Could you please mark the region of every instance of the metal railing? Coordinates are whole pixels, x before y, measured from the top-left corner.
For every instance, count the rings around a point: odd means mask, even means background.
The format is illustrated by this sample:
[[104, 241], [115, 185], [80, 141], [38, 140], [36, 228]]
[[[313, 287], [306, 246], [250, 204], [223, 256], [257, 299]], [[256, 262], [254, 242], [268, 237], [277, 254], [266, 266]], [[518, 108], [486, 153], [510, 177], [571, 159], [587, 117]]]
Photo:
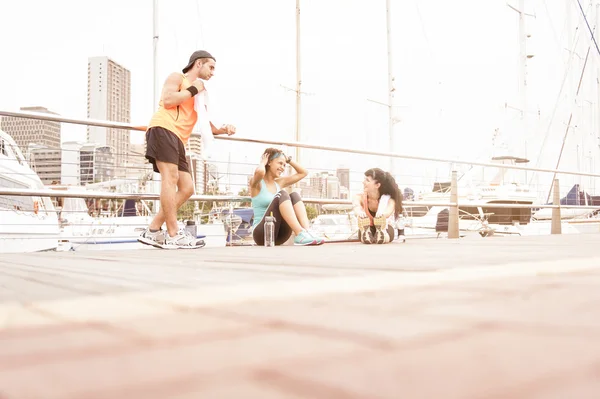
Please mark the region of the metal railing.
[[[387, 152], [380, 152], [343, 147], [325, 146], [303, 142], [279, 140], [271, 140], [241, 137], [218, 135], [215, 139], [222, 140], [274, 145], [283, 145], [291, 147], [347, 153], [397, 158], [402, 159], [427, 161], [456, 164], [459, 165], [470, 165], [528, 171], [592, 177], [600, 177], [599, 173], [593, 173], [574, 171], [554, 169], [530, 167], [515, 165], [500, 165], [496, 163], [478, 161], [476, 160], [465, 160], [424, 156]], [[144, 131], [148, 128], [142, 125], [134, 125], [129, 123], [106, 121], [82, 118], [69, 118], [51, 114], [26, 111], [10, 111], [0, 110], [0, 116], [9, 116], [22, 118], [53, 121], [74, 124], [131, 130]], [[197, 133], [192, 133], [192, 135], [200, 135]]]
[[[237, 142], [243, 142], [272, 145], [281, 145], [299, 148], [357, 154], [396, 158], [402, 159], [448, 163], [458, 165], [474, 165], [478, 166], [558, 174], [594, 177], [600, 177], [600, 174], [575, 171], [500, 164], [496, 163], [471, 160], [444, 158], [386, 152], [381, 152], [343, 147], [327, 146], [295, 141], [258, 139], [241, 137], [215, 136], [216, 139]], [[26, 196], [63, 198], [68, 197], [94, 199], [121, 199], [144, 200], [159, 200], [159, 194], [138, 193], [84, 192], [75, 190], [27, 189], [0, 188], [0, 195], [11, 196]], [[146, 126], [120, 122], [115, 122], [81, 118], [72, 118], [51, 114], [26, 111], [10, 111], [0, 110], [0, 115], [13, 117], [60, 122], [83, 125], [141, 131], [146, 131]], [[459, 203], [457, 189], [457, 173], [453, 170], [452, 175], [449, 201], [403, 201], [403, 205], [407, 208], [418, 206], [440, 206], [449, 208], [449, 238], [458, 238]], [[594, 210], [600, 208], [596, 206], [560, 205], [558, 178], [553, 181], [554, 196], [553, 204], [492, 204], [496, 208], [528, 208], [532, 209], [549, 208], [553, 210], [552, 220], [553, 228], [553, 233], [560, 233], [560, 208], [566, 209], [573, 208]], [[219, 201], [236, 202], [249, 201], [251, 197], [245, 196], [215, 195], [192, 195], [190, 201]], [[313, 198], [303, 198], [303, 202], [322, 205], [331, 204], [352, 205], [352, 200]], [[485, 207], [491, 205], [485, 202], [468, 201], [468, 207]]]
[[[159, 200], [160, 194], [144, 193], [122, 193], [95, 191], [62, 190], [44, 189], [20, 189], [0, 187], [0, 195], [30, 197], [28, 196], [41, 197], [70, 198], [101, 199], [112, 200], [142, 200], [146, 201]], [[525, 208], [536, 209], [540, 208], [557, 209], [599, 209], [600, 207], [587, 205], [521, 204], [493, 204], [494, 208], [514, 209]], [[237, 202], [247, 202], [251, 200], [251, 196], [211, 195], [192, 195], [189, 200], [196, 201]], [[422, 206], [434, 206], [455, 207], [461, 205], [459, 202], [445, 201], [415, 201], [405, 200], [402, 205], [407, 208]], [[303, 198], [302, 202], [314, 204], [325, 205], [331, 204], [351, 205], [352, 201], [347, 199]], [[490, 203], [474, 201], [469, 201], [467, 206], [474, 207], [481, 207], [490, 206]]]

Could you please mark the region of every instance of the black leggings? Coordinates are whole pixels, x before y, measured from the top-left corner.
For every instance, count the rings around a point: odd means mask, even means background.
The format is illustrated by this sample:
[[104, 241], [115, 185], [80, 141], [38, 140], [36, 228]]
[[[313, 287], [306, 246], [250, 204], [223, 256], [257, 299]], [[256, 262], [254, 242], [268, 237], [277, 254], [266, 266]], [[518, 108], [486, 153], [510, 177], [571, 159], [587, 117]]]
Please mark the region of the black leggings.
[[[275, 245], [280, 245], [286, 242], [290, 237], [292, 233], [292, 229], [290, 227], [285, 221], [281, 215], [280, 208], [280, 204], [286, 201], [291, 201], [293, 206], [301, 200], [300, 194], [293, 192], [289, 195], [285, 190], [280, 190], [275, 196], [266, 211], [264, 215], [265, 216], [273, 215], [275, 219], [274, 224], [274, 229]], [[265, 220], [263, 216], [261, 221], [257, 224], [253, 230], [253, 238], [256, 244], [261, 246], [264, 245], [264, 228]]]

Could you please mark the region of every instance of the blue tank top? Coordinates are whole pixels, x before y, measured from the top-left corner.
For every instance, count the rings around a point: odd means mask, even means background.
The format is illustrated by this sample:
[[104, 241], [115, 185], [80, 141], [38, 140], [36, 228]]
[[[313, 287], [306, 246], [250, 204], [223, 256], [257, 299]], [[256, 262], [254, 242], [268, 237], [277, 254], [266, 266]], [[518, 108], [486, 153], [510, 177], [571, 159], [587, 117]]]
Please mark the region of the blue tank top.
[[[258, 195], [257, 195], [251, 199], [251, 202], [254, 214], [254, 219], [253, 226], [256, 226], [262, 219], [267, 209], [271, 203], [275, 196], [275, 194], [271, 193], [268, 189], [264, 180], [261, 180], [261, 189]], [[275, 182], [277, 193], [281, 190], [279, 185]]]

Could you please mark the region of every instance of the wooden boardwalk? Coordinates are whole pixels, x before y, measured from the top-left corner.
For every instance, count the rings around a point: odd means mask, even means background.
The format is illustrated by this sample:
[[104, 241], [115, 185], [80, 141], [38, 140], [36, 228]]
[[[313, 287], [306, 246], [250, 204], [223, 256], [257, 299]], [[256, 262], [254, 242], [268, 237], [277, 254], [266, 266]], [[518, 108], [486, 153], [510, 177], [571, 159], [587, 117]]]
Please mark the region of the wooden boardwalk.
[[600, 398], [600, 234], [533, 237], [499, 237], [453, 240], [410, 240], [405, 244], [370, 246], [359, 244], [328, 244], [318, 247], [242, 247], [168, 251], [162, 250], [16, 254], [3, 254], [0, 258], [0, 399], [49, 399], [134, 398], [153, 399], [216, 398], [483, 398]]

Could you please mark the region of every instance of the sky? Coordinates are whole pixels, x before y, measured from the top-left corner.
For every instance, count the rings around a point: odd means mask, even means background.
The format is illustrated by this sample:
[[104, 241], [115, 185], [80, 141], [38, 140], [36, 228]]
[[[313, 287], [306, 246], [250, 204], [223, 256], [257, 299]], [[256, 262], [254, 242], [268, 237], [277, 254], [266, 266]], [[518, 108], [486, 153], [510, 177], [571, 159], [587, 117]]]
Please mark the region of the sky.
[[[584, 85], [589, 104], [573, 108], [573, 98], [560, 89], [569, 57], [568, 32], [578, 31], [577, 54], [571, 63], [570, 93], [574, 92], [589, 42], [574, 0], [526, 0], [527, 19], [528, 47], [536, 55], [528, 63], [527, 130], [520, 129], [518, 113], [505, 105], [518, 106], [518, 14], [507, 6], [505, 0], [421, 0], [391, 1], [392, 60], [395, 79], [395, 113], [400, 121], [394, 126], [394, 149], [389, 148], [387, 107], [375, 102], [387, 102], [386, 8], [384, 0], [301, 0], [301, 32], [302, 100], [300, 141], [315, 144], [469, 160], [489, 160], [492, 135], [498, 127], [516, 147], [525, 137], [532, 166], [554, 167], [570, 111], [576, 110], [579, 126], [597, 130], [597, 110], [598, 98], [593, 78], [600, 65], [598, 53], [592, 52]], [[93, 56], [107, 56], [132, 71], [132, 123], [147, 124], [155, 107], [153, 100], [153, 1], [141, 0], [79, 1], [75, 0], [30, 0], [26, 2], [3, 2], [0, 37], [13, 39], [3, 41], [0, 80], [0, 108], [7, 109], [39, 105], [66, 116], [86, 118], [87, 59]], [[185, 66], [192, 51], [206, 49], [217, 58], [216, 74], [207, 85], [211, 98], [213, 122], [236, 124], [239, 137], [295, 141], [295, 98], [296, 70], [295, 0], [218, 0], [158, 0], [158, 48], [156, 80], [160, 89], [167, 75]], [[300, 161], [313, 171], [347, 166], [357, 173], [350, 179], [359, 186], [362, 171], [375, 166], [390, 169], [387, 158], [303, 149]], [[241, 188], [258, 161], [265, 145], [217, 141], [215, 156], [223, 173], [227, 171], [227, 160], [231, 160], [232, 185]], [[400, 186], [410, 185], [427, 192], [432, 180], [446, 179], [451, 165], [400, 160], [394, 165]], [[574, 163], [564, 163], [565, 170], [583, 166], [583, 146], [598, 146], [590, 132], [566, 148]], [[85, 126], [63, 124], [63, 141], [85, 139]], [[132, 142], [143, 142], [143, 133], [132, 133]], [[584, 0], [584, 8], [591, 13], [590, 0]], [[587, 163], [593, 168], [590, 154]]]

